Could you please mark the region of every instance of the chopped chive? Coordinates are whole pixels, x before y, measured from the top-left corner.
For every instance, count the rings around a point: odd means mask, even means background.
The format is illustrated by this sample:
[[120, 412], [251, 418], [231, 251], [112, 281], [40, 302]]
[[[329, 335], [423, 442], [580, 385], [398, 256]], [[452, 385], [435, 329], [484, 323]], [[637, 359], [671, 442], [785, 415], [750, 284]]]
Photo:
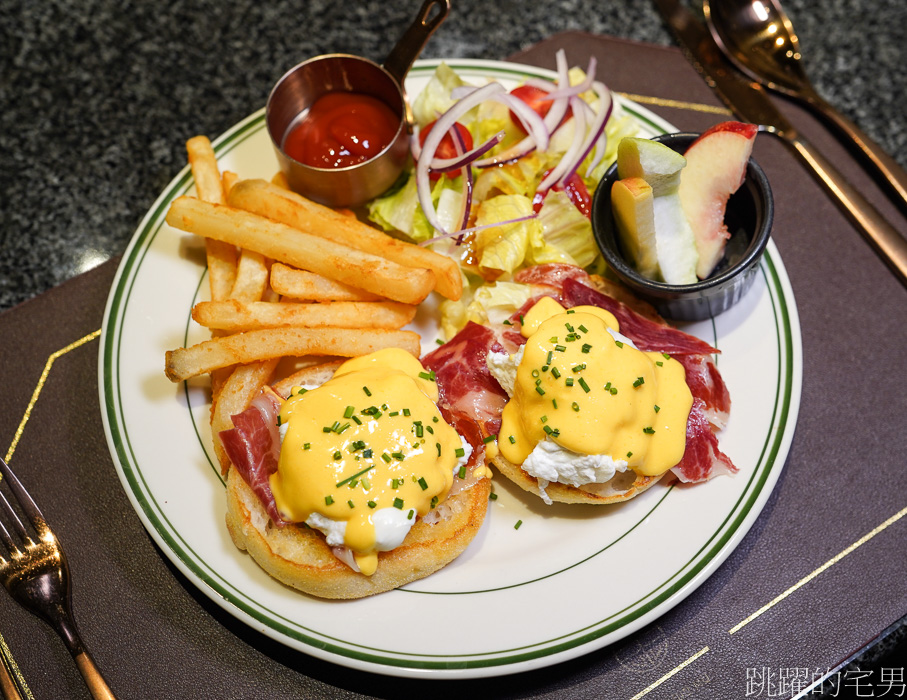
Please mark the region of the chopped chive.
[[[436, 423], [439, 422], [439, 418], [437, 416], [433, 416], [432, 421]], [[405, 413], [405, 415], [410, 415], [407, 413]], [[408, 411], [408, 409], [404, 409], [407, 411]]]
[[584, 333], [588, 333], [588, 329], [583, 325], [582, 324], [578, 327], [580, 331]]
[[430, 505], [431, 509], [437, 506], [439, 498], [438, 496], [434, 496], [431, 500]]
[[355, 410], [354, 406], [350, 405], [348, 405], [345, 410], [343, 416], [343, 417], [347, 419], [351, 418], [355, 411]]
[[671, 356], [667, 353], [662, 353], [663, 357], [666, 359], [671, 359]]
[[371, 458], [373, 455], [373, 450], [370, 448], [364, 451], [362, 455], [365, 458]]
[[569, 314], [573, 314], [575, 313], [575, 309], [569, 309], [565, 311], [567, 312], [565, 313]]
[[572, 408], [575, 412], [579, 412], [580, 408], [579, 404], [577, 402], [573, 402], [572, 404]]
[[465, 465], [464, 465], [459, 468], [458, 473], [459, 478], [464, 479], [466, 476], [466, 469]]
[[655, 364], [660, 367], [664, 366], [663, 365], [663, 362], [661, 361], [656, 361]]
[[371, 396], [372, 395], [370, 391], [367, 386], [363, 386], [362, 388], [365, 393], [367, 396]]
[[489, 495], [489, 499], [492, 500], [496, 500], [498, 497], [496, 493], [492, 492]]
[[515, 436], [511, 435], [508, 438], [510, 443], [514, 445], [516, 441]]
[[465, 449], [461, 447], [455, 449], [455, 455], [458, 459], [459, 458], [463, 457], [465, 454]]
[[424, 477], [420, 477], [418, 481], [418, 483], [422, 490], [427, 490], [428, 486], [428, 485]]
[[546, 393], [544, 389], [540, 386], [536, 386], [535, 389], [536, 390], [538, 394], [543, 395]]
[[441, 339], [439, 338], [435, 341], [437, 345], [442, 346], [444, 343], [445, 342]]
[[540, 419], [542, 423], [546, 423], [548, 419], [547, 415], [543, 415]]
[[556, 399], [552, 399], [552, 404], [554, 409], [556, 409], [558, 408]]
[[362, 422], [356, 415], [352, 416], [352, 420], [358, 425], [362, 425]]
[[409, 417], [411, 414], [410, 409], [406, 408], [404, 408], [403, 411], [403, 415], [407, 417]]
[[311, 443], [307, 442], [308, 443], [304, 443], [303, 448], [304, 450], [308, 450], [311, 449]]
[[551, 435], [555, 432], [554, 431], [550, 426], [544, 424], [543, 429], [546, 434]]
[[351, 509], [355, 507], [355, 506], [354, 502], [350, 499], [347, 503]]
[[278, 414], [276, 424], [279, 428], [282, 424], [282, 418], [280, 414]]
[[490, 435], [483, 438], [483, 442], [486, 444], [493, 442], [496, 438], [496, 436], [492, 435]]
[[415, 431], [416, 437], [423, 437], [423, 435], [424, 429], [422, 424], [421, 423], [417, 423], [414, 427], [415, 427]]
[[338, 450], [333, 453], [333, 458], [334, 460], [338, 460], [342, 458], [342, 453]]
[[573, 366], [572, 369], [573, 372], [578, 372], [583, 370], [587, 367], [586, 363], [580, 363], [578, 364]]
[[549, 368], [549, 365], [543, 365], [541, 369], [542, 372], [547, 372]]
[[656, 404], [655, 406], [654, 404], [654, 409], [656, 413], [660, 411], [660, 406]]
[[584, 378], [580, 377], [578, 384], [583, 388], [584, 392], [589, 393], [590, 389]]
[[381, 457], [386, 463], [390, 463], [392, 461], [390, 456], [386, 453], [382, 453]]
[[573, 325], [569, 323], [564, 323], [565, 326], [569, 332], [573, 333], [575, 329], [574, 329]]
[[336, 430], [337, 434], [341, 434], [347, 430], [351, 427], [351, 425], [349, 422], [345, 423]]
[[437, 452], [439, 457], [441, 456], [441, 447], [440, 443], [436, 443]]
[[433, 430], [432, 426], [425, 426], [425, 428], [430, 434], [434, 434], [434, 430]]
[[537, 369], [533, 369], [531, 373], [532, 377], [537, 378], [540, 376], [540, 371]]
[[332, 430], [330, 426], [324, 426], [321, 430], [325, 433], [330, 433]]
[[645, 428], [644, 427], [643, 432], [647, 434], [654, 434], [655, 430], [650, 426], [649, 426]]
[[392, 417], [397, 416], [399, 415], [399, 411], [392, 411], [394, 412], [390, 412], [388, 415]]
[[622, 341], [616, 340], [615, 339], [615, 344], [616, 344], [618, 348], [623, 348], [624, 345]]
[[518, 530], [522, 524], [523, 520], [519, 520], [515, 523], [514, 528], [516, 530]]
[[399, 498], [395, 498], [393, 504], [394, 507], [402, 510], [404, 504], [403, 500]]
[[564, 352], [566, 351], [566, 347], [562, 345], [555, 345], [555, 346], [554, 350], [560, 352]]
[[412, 519], [414, 514], [414, 510], [412, 509], [408, 512], [407, 517], [407, 519], [410, 520]]
[[549, 338], [549, 342], [556, 343], [558, 339], [557, 336], [553, 336]]
[[633, 382], [633, 388], [637, 388], [645, 383], [644, 377], [640, 376]]
[[331, 505], [334, 503], [334, 499], [331, 495], [327, 495], [324, 500], [326, 505]]
[[405, 457], [403, 453], [401, 452], [396, 452], [392, 453], [393, 458], [399, 461], [403, 461]]
[[523, 325], [524, 321], [524, 315], [522, 314], [519, 315], [520, 324]]
[[362, 480], [361, 478], [361, 483], [364, 490], [368, 491], [370, 488], [370, 482], [368, 479], [364, 478]]
[[590, 351], [592, 347], [593, 346], [587, 343], [583, 345], [581, 349], [584, 354], [585, 352], [587, 355]]
[[574, 379], [569, 377], [565, 379], [565, 385], [568, 387], [572, 387], [574, 384]]
[[370, 466], [343, 480], [335, 485], [339, 487], [349, 482], [374, 468], [374, 465], [370, 465]]
[[552, 364], [553, 356], [553, 351], [548, 351], [547, 355], [546, 364], [550, 365]]
[[370, 501], [367, 502], [368, 507], [374, 509], [376, 506], [377, 505], [375, 501], [370, 500]]
[[554, 379], [560, 378], [561, 374], [557, 367], [552, 367], [551, 372], [552, 370], [552, 375], [556, 378]]
[[630, 456], [631, 458], [633, 453], [632, 451], [628, 451], [626, 455], [629, 460]]

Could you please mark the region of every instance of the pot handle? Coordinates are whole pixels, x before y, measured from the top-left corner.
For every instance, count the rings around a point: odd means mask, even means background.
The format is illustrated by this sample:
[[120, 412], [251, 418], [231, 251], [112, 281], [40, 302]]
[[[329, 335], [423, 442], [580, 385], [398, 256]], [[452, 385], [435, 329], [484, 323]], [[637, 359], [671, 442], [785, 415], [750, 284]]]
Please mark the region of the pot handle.
[[[421, 52], [430, 37], [446, 18], [450, 10], [450, 0], [425, 0], [416, 18], [408, 28], [384, 61], [383, 66], [399, 84], [402, 88], [404, 80], [412, 65]], [[434, 8], [438, 10], [434, 17], [428, 18]]]

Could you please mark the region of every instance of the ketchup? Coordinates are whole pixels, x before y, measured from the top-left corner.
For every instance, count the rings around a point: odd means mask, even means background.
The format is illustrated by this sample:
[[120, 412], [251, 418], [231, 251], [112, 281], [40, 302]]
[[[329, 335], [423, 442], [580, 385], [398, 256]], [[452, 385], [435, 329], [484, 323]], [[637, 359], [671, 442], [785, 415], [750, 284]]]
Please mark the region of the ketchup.
[[284, 136], [282, 147], [284, 152], [295, 160], [311, 167], [326, 168], [343, 168], [369, 160], [389, 145], [397, 133], [401, 120], [383, 101], [369, 95], [347, 92], [330, 92], [317, 99], [302, 119], [295, 121]]

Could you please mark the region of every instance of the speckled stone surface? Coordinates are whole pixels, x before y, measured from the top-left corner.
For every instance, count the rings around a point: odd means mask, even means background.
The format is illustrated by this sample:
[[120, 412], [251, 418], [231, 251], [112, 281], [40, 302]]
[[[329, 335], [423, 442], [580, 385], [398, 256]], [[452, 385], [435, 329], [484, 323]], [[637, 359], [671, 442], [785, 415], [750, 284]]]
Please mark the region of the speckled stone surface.
[[[81, 2], [0, 0], [0, 310], [9, 308], [123, 251], [145, 211], [185, 162], [184, 140], [197, 132], [215, 136], [263, 105], [273, 81], [299, 60], [324, 52], [354, 52], [380, 61], [417, 12], [419, 2], [369, 0], [286, 2], [187, 0], [172, 2], [85, 0]], [[832, 0], [822, 3], [788, 0], [784, 3], [798, 30], [808, 71], [821, 92], [906, 165], [907, 129], [904, 113], [907, 6], [900, 0]], [[670, 46], [673, 40], [650, 2], [588, 3], [577, 0], [552, 0], [545, 2], [454, 0], [451, 15], [428, 45], [423, 55], [501, 59], [561, 30], [578, 29]]]

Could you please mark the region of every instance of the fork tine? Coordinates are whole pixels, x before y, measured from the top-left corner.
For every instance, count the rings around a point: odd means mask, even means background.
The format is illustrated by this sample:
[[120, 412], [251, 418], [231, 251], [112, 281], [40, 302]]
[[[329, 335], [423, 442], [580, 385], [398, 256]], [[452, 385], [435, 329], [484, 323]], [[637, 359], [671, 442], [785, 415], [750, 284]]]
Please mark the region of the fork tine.
[[[40, 535], [47, 529], [46, 520], [36, 504], [17, 477], [4, 460], [0, 457], [0, 473], [4, 479], [8, 482], [11, 492], [18, 502], [23, 511]], [[15, 517], [15, 521], [19, 523], [20, 528], [22, 523]]]
[[[6, 514], [6, 518], [12, 522], [15, 529], [23, 539], [27, 538], [23, 525], [3, 493], [0, 491], [0, 510]], [[0, 519], [0, 538], [6, 546], [11, 555], [20, 552], [19, 547], [13, 539], [8, 531], [3, 519]]]

